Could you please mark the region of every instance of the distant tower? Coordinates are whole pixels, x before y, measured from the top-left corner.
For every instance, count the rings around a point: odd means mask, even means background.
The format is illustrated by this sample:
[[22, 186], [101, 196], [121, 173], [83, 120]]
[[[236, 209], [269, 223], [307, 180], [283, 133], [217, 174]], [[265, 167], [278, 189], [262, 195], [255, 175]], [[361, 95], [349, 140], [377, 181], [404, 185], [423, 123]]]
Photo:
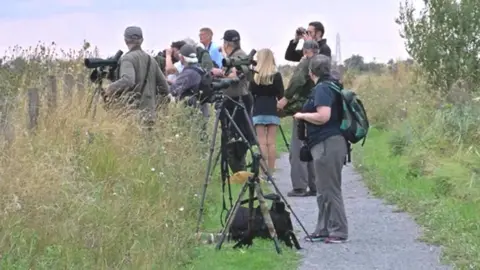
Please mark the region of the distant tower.
[[336, 46], [335, 59], [335, 63], [336, 61], [337, 65], [341, 65], [343, 64], [342, 60], [341, 51], [341, 46], [340, 35], [341, 34], [337, 33], [336, 38]]

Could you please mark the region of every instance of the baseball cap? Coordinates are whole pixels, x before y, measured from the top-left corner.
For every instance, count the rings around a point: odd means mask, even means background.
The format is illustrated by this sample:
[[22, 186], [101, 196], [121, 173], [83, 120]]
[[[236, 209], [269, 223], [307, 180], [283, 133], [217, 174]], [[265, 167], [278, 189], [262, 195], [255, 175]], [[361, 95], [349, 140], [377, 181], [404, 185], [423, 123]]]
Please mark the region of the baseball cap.
[[191, 63], [197, 63], [198, 61], [196, 53], [196, 48], [193, 46], [189, 44], [186, 44], [181, 47], [179, 52], [181, 56], [183, 56], [184, 57], [186, 62]]
[[224, 32], [223, 40], [230, 42], [239, 41], [240, 41], [240, 34], [235, 30], [228, 30]]
[[130, 26], [126, 28], [124, 34], [125, 39], [134, 40], [138, 40], [143, 38], [143, 33], [141, 28], [136, 26]]

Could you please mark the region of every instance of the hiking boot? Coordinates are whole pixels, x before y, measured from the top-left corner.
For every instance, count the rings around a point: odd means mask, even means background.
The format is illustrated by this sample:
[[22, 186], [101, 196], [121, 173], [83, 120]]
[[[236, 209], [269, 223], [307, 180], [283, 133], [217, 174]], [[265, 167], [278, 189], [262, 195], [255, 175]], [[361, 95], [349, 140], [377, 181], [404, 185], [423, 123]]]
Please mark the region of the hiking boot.
[[306, 190], [302, 189], [294, 189], [286, 194], [288, 195], [286, 196], [291, 197], [304, 197], [308, 196], [308, 192]]
[[335, 236], [331, 237], [333, 236], [327, 238], [323, 241], [328, 244], [330, 243], [331, 244], [338, 244], [347, 242], [347, 238], [339, 237], [333, 237]]
[[306, 236], [305, 236], [304, 240], [310, 242], [323, 242], [330, 237], [327, 236], [329, 235], [322, 235], [313, 233]]
[[310, 190], [307, 192], [307, 196], [316, 196], [317, 194], [316, 190]]

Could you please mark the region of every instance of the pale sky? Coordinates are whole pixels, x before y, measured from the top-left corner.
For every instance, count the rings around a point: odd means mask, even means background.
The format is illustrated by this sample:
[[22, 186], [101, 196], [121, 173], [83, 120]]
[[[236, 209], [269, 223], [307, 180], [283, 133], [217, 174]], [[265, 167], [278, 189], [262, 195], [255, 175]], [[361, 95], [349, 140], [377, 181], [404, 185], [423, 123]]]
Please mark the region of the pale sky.
[[369, 62], [375, 57], [378, 61], [385, 62], [392, 58], [407, 58], [403, 41], [399, 35], [399, 28], [394, 21], [398, 14], [399, 0], [345, 0], [327, 1], [285, 0], [281, 1], [267, 0], [247, 0], [235, 1], [213, 0], [178, 0], [174, 1], [158, 0], [96, 0], [17, 0], [3, 2], [0, 11], [0, 50], [1, 56], [9, 46], [18, 45], [23, 47], [34, 46], [40, 41], [47, 43], [54, 41], [60, 49], [80, 49], [85, 39], [99, 48], [102, 56], [113, 55], [118, 49], [127, 50], [123, 40], [123, 32], [126, 26], [134, 25], [142, 27], [144, 34], [144, 49], [158, 51], [163, 50], [173, 41], [189, 37], [198, 40], [198, 30], [202, 27], [211, 27], [214, 32], [214, 41], [220, 42], [225, 29], [235, 29], [240, 32], [243, 49], [248, 52], [252, 49], [271, 48], [274, 52], [278, 63], [285, 63], [284, 52], [297, 27], [302, 26], [307, 27], [309, 22], [318, 20], [324, 24], [328, 43], [335, 55], [337, 32], [341, 37], [342, 61], [354, 54], [360, 54]]

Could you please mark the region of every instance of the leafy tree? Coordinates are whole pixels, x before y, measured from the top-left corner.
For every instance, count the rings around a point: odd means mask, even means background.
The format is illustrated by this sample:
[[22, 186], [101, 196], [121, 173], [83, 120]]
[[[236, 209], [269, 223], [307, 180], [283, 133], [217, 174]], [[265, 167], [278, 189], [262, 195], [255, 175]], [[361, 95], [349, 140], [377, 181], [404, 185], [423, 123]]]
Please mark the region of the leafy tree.
[[480, 6], [478, 0], [424, 0], [425, 7], [420, 10], [419, 15], [409, 0], [405, 0], [400, 6], [400, 15], [396, 21], [401, 27], [401, 35], [405, 40], [405, 44], [408, 52], [427, 74], [430, 83], [442, 91], [448, 91], [454, 83], [460, 80], [465, 81], [472, 85], [477, 85], [480, 81], [480, 61], [479, 57], [480, 49]]
[[365, 63], [364, 61], [364, 57], [360, 55], [356, 54], [358, 55], [353, 55], [344, 61], [344, 66], [348, 69], [354, 69], [360, 71], [362, 71], [364, 68]]

